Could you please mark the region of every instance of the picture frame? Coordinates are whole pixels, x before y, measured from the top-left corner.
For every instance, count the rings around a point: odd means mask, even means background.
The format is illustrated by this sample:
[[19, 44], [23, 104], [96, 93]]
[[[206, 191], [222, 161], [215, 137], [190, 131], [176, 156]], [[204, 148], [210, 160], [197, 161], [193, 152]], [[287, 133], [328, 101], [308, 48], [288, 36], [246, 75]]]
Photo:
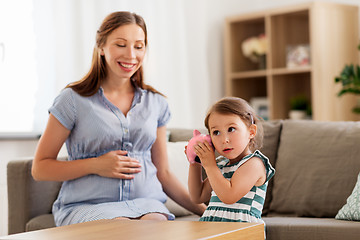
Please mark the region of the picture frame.
[[264, 120], [269, 120], [269, 102], [267, 98], [268, 97], [252, 97], [249, 102], [250, 106], [252, 106], [258, 116]]
[[310, 45], [308, 44], [301, 44], [299, 45], [290, 45], [287, 47], [286, 64], [287, 68], [302, 67], [310, 66]]

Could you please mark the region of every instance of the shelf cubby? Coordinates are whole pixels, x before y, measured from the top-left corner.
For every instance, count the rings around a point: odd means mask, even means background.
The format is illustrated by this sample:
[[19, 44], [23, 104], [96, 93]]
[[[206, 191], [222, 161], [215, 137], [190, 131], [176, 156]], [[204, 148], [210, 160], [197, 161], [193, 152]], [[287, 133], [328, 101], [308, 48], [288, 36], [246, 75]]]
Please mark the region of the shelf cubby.
[[[349, 110], [349, 106], [355, 105], [357, 100], [355, 96], [347, 96], [340, 98], [336, 95], [340, 87], [335, 84], [334, 77], [338, 76], [345, 64], [358, 64], [358, 54], [357, 50], [359, 31], [358, 6], [325, 2], [312, 2], [308, 3], [228, 17], [225, 24], [224, 49], [225, 79], [225, 95], [241, 97], [250, 102], [254, 98], [268, 98], [269, 119], [287, 119], [290, 108], [290, 99], [294, 96], [301, 94], [307, 96], [312, 108], [312, 119], [329, 121], [340, 120], [357, 120], [358, 117]], [[259, 70], [259, 66], [243, 55], [241, 46], [243, 41], [250, 37], [258, 36], [265, 33], [268, 43], [268, 47], [266, 59], [266, 68]], [[290, 67], [287, 59], [290, 47], [307, 46], [309, 50], [308, 62], [300, 66]]]
[[266, 77], [256, 77], [254, 78], [244, 78], [234, 79], [232, 96], [240, 97], [246, 100], [246, 101], [250, 101], [252, 97], [266, 97], [267, 95], [267, 90]]

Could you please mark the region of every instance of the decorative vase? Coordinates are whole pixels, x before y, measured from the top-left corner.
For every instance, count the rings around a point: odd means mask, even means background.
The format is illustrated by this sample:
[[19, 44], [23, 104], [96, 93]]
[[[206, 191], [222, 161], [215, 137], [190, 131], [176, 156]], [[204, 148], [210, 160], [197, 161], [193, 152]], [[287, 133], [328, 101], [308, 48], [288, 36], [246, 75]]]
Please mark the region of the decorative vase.
[[259, 60], [258, 65], [259, 70], [267, 69], [266, 68], [266, 54], [263, 54], [259, 56]]
[[293, 120], [297, 120], [306, 119], [306, 111], [304, 110], [290, 110], [289, 114], [289, 118]]

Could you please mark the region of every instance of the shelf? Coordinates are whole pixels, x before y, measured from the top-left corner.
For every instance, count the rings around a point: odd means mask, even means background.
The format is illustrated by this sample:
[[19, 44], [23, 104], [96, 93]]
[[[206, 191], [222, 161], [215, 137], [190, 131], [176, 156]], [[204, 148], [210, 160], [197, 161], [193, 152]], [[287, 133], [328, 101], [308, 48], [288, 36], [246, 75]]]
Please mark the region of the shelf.
[[[359, 118], [351, 111], [351, 107], [355, 105], [357, 101], [356, 96], [346, 96], [339, 98], [336, 94], [339, 90], [340, 86], [334, 82], [334, 77], [340, 74], [341, 69], [347, 64], [358, 64], [359, 60], [357, 50], [359, 31], [359, 24], [358, 17], [359, 7], [351, 5], [325, 2], [312, 2], [308, 3], [233, 16], [226, 19], [224, 32], [225, 94], [242, 98], [248, 101], [258, 98], [267, 98], [270, 119], [287, 119], [290, 108], [290, 99], [298, 95], [305, 95], [311, 104], [312, 114], [312, 119], [323, 121], [353, 121]], [[259, 70], [259, 65], [243, 55], [242, 48], [242, 42], [250, 37], [258, 36], [264, 33], [267, 39], [266, 69]]]
[[289, 74], [304, 73], [311, 72], [311, 66], [306, 66], [306, 67], [286, 68], [281, 68], [265, 70], [260, 70], [248, 71], [231, 73], [230, 77], [234, 79], [251, 78], [261, 77], [265, 77], [269, 74], [274, 75], [284, 75]]
[[270, 70], [272, 75], [284, 75], [289, 74], [304, 73], [311, 72], [312, 69], [311, 66], [307, 66], [305, 67], [287, 68], [282, 68], [272, 69]]
[[271, 95], [276, 96], [273, 100], [273, 104], [278, 107], [275, 107], [273, 113], [273, 119], [284, 119], [288, 118], [288, 114], [290, 110], [290, 99], [295, 96], [300, 95], [305, 95], [310, 102], [312, 101], [311, 90], [311, 77], [310, 72], [305, 72], [301, 73], [297, 71], [296, 73], [287, 75], [283, 74], [278, 75], [273, 77], [273, 86], [277, 86], [272, 89]]
[[231, 74], [231, 78], [242, 78], [259, 77], [265, 77], [267, 73], [267, 70], [254, 70], [256, 71], [251, 71], [239, 72], [233, 73]]
[[267, 81], [265, 75], [264, 77], [260, 77], [252, 78], [254, 77], [244, 78], [237, 78], [233, 79], [232, 91], [230, 95], [243, 98], [247, 101], [249, 101], [254, 97], [266, 97], [267, 95]]
[[309, 10], [302, 10], [283, 14], [275, 15], [271, 17], [271, 30], [272, 28], [271, 40], [272, 56], [273, 68], [282, 68], [286, 67], [286, 63], [287, 55], [289, 48], [294, 47], [300, 45], [310, 45], [310, 39], [309, 16]]
[[257, 70], [258, 64], [251, 61], [242, 54], [242, 48], [241, 48], [243, 41], [250, 37], [257, 36], [265, 33], [265, 19], [262, 17], [257, 17], [249, 19], [242, 21], [235, 21], [233, 20], [229, 21], [229, 30], [232, 34], [230, 38], [232, 48], [231, 49], [231, 56], [232, 60], [231, 71], [233, 72], [250, 71]]

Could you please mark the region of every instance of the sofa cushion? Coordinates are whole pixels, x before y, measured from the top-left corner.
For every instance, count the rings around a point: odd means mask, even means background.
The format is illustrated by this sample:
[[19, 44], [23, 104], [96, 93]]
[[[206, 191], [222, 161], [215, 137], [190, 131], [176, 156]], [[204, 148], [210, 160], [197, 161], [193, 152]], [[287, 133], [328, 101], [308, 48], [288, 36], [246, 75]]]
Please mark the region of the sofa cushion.
[[352, 222], [340, 220], [337, 220], [333, 218], [311, 218], [303, 217], [299, 218], [295, 217], [264, 217], [263, 219], [266, 224], [266, 240], [277, 240], [281, 239], [292, 240], [316, 240], [320, 239], [333, 240], [343, 239], [350, 240], [355, 240], [359, 239], [360, 233], [360, 222]]
[[[182, 141], [178, 142], [167, 142], [167, 146], [169, 165], [170, 169], [183, 185], [187, 190], [188, 188], [187, 184], [188, 178], [188, 174], [189, 164], [185, 155], [184, 150], [187, 143], [186, 141]], [[186, 216], [192, 214], [190, 212], [173, 201], [169, 197], [165, 205], [169, 210], [172, 213], [177, 217]]]
[[[192, 138], [194, 129], [176, 128], [169, 128], [170, 132], [169, 141], [172, 142], [187, 141], [191, 139], [189, 138]], [[198, 129], [201, 133], [205, 134], [209, 134], [208, 133], [207, 129], [203, 128], [199, 129]]]
[[357, 178], [357, 182], [353, 190], [351, 195], [347, 198], [347, 202], [339, 211], [335, 217], [337, 219], [349, 220], [353, 220], [360, 221], [360, 172]]
[[38, 230], [55, 227], [55, 224], [53, 214], [43, 214], [33, 218], [29, 221], [26, 224], [26, 231], [33, 231]]
[[280, 213], [294, 214], [298, 216], [327, 217], [334, 217], [338, 211], [345, 203], [347, 198], [353, 190], [356, 181], [356, 177], [360, 169], [360, 160], [359, 162], [360, 150], [359, 146], [360, 138], [360, 122], [324, 122], [304, 120], [295, 121], [287, 120], [283, 123], [276, 165], [276, 173], [274, 177], [274, 185], [272, 193], [272, 200], [270, 206], [270, 211]]
[[[260, 149], [263, 154], [269, 158], [271, 164], [275, 169], [275, 164], [276, 160], [280, 134], [281, 131], [282, 121], [265, 121], [264, 123], [263, 121], [264, 134], [263, 147]], [[272, 198], [273, 178], [271, 178], [268, 185], [265, 201], [262, 214], [265, 215], [268, 213], [270, 204]]]

